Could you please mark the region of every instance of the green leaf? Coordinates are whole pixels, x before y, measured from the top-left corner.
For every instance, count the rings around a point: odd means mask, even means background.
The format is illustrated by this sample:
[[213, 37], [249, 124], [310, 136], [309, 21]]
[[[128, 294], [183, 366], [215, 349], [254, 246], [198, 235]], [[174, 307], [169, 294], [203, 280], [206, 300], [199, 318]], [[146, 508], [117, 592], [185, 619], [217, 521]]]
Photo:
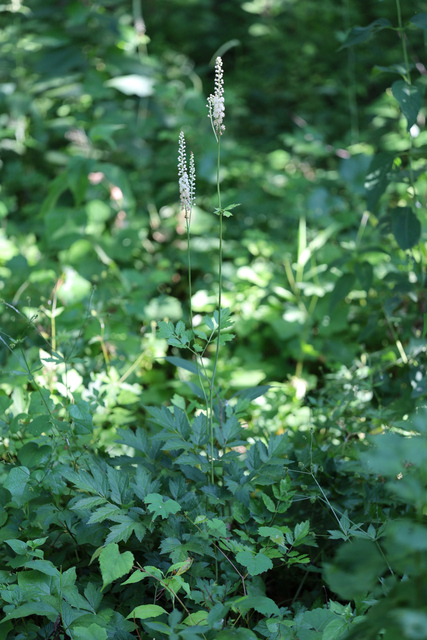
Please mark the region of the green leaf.
[[427, 30], [427, 13], [417, 13], [417, 14], [413, 16], [410, 20], [410, 24], [411, 23], [417, 27], [422, 29]]
[[93, 611], [97, 611], [102, 601], [102, 594], [100, 589], [93, 583], [89, 583], [84, 590], [84, 594], [91, 607]]
[[224, 522], [217, 518], [212, 519], [214, 520], [207, 520], [206, 524], [210, 532], [216, 536], [225, 538], [229, 536], [229, 532], [227, 532], [226, 526]]
[[369, 211], [374, 212], [380, 199], [390, 182], [391, 174], [395, 156], [392, 154], [383, 152], [373, 156], [364, 184], [365, 188], [367, 203], [367, 207]]
[[22, 464], [27, 467], [36, 467], [41, 465], [49, 460], [50, 455], [52, 451], [51, 447], [47, 445], [43, 445], [40, 447], [34, 442], [29, 442], [20, 449], [18, 454], [18, 458], [21, 463]]
[[26, 555], [29, 551], [26, 543], [23, 541], [16, 539], [11, 539], [9, 540], [5, 540], [5, 543], [9, 545], [16, 554], [21, 555]]
[[49, 561], [43, 560], [39, 560], [31, 560], [22, 565], [26, 568], [36, 570], [46, 575], [59, 578], [60, 574], [59, 570]]
[[417, 117], [423, 103], [424, 88], [416, 84], [410, 85], [403, 80], [398, 80], [392, 84], [392, 92], [400, 107], [403, 114], [407, 120], [407, 130], [409, 131], [413, 125], [417, 122]]
[[350, 32], [344, 44], [340, 47], [339, 51], [357, 44], [360, 44], [369, 40], [378, 32], [387, 28], [392, 28], [392, 25], [390, 21], [384, 18], [379, 18], [365, 27], [355, 26]]
[[294, 546], [301, 543], [307, 536], [309, 533], [310, 526], [310, 522], [308, 520], [302, 522], [295, 525], [294, 532]]
[[346, 619], [341, 617], [328, 623], [323, 632], [322, 636], [322, 640], [337, 640], [342, 637], [344, 633], [349, 627], [349, 623]]
[[357, 539], [341, 546], [332, 562], [325, 565], [324, 573], [328, 584], [332, 590], [345, 600], [351, 600], [363, 596], [373, 588], [382, 574], [387, 568], [386, 562], [374, 542], [361, 539]]
[[258, 532], [262, 537], [266, 537], [270, 538], [270, 540], [276, 544], [281, 545], [285, 545], [285, 538], [283, 532], [279, 529], [275, 527], [270, 527], [262, 526], [258, 528]]
[[41, 601], [26, 603], [18, 607], [4, 617], [1, 623], [3, 623], [9, 620], [22, 618], [35, 615], [40, 616], [46, 616], [51, 621], [55, 621], [60, 612], [59, 609]]
[[275, 513], [276, 511], [276, 507], [272, 499], [267, 495], [265, 493], [261, 492], [260, 494], [263, 501], [266, 507], [270, 512]]
[[28, 410], [29, 415], [44, 414], [48, 414], [53, 411], [54, 407], [54, 403], [50, 397], [50, 392], [46, 389], [41, 389], [32, 393], [31, 393], [29, 409]]
[[108, 504], [108, 505], [103, 506], [96, 510], [91, 516], [88, 521], [88, 524], [91, 524], [99, 522], [103, 522], [104, 520], [111, 519], [111, 517], [116, 516], [121, 513], [123, 513], [119, 507], [115, 505]]
[[78, 626], [73, 629], [74, 638], [77, 640], [107, 640], [108, 635], [106, 630], [100, 626], [96, 624], [92, 624], [88, 627], [84, 627]]
[[158, 338], [167, 339], [171, 338], [174, 335], [175, 331], [174, 324], [169, 322], [164, 321], [160, 321], [158, 324], [157, 335]]
[[147, 605], [141, 605], [135, 608], [127, 617], [127, 619], [132, 618], [145, 619], [154, 618], [159, 616], [163, 614], [167, 614], [166, 610], [162, 607], [154, 604]]
[[75, 431], [77, 435], [85, 435], [93, 433], [93, 420], [92, 416], [90, 412], [90, 408], [88, 403], [80, 399], [76, 404], [71, 404], [69, 407], [68, 412], [74, 424]]
[[200, 610], [192, 613], [183, 620], [181, 624], [188, 626], [193, 626], [206, 624], [208, 616], [208, 611]]
[[177, 513], [181, 510], [181, 506], [176, 501], [169, 499], [163, 502], [163, 497], [159, 494], [153, 493], [146, 496], [144, 500], [148, 506], [147, 510], [154, 515], [153, 521], [159, 515], [162, 519], [166, 519], [169, 515]]
[[136, 522], [130, 518], [126, 517], [126, 521], [120, 523], [110, 527], [110, 532], [107, 537], [105, 541], [107, 544], [115, 542], [116, 543], [123, 541], [126, 542], [134, 532], [140, 541], [144, 536], [146, 529], [140, 522]]
[[237, 397], [240, 399], [245, 400], [252, 401], [261, 396], [265, 394], [271, 387], [271, 385], [262, 385], [258, 386], [252, 387], [234, 393], [232, 397]]
[[[168, 356], [164, 359], [169, 362], [175, 366], [191, 372], [192, 373], [197, 374], [197, 366], [193, 362], [185, 360], [181, 358], [172, 356]], [[202, 373], [201, 376], [205, 377]]]
[[13, 497], [18, 497], [23, 495], [26, 486], [29, 480], [30, 472], [28, 468], [24, 466], [12, 468], [6, 480], [3, 484], [4, 488], [9, 490]]
[[274, 615], [279, 616], [280, 612], [279, 608], [275, 602], [271, 599], [267, 597], [256, 595], [258, 596], [246, 596], [239, 599], [234, 602], [234, 606], [238, 607], [238, 610], [243, 612], [244, 614], [251, 609], [253, 609], [263, 615], [267, 616]]
[[421, 233], [421, 223], [410, 207], [397, 207], [391, 211], [392, 231], [399, 246], [403, 250], [407, 250], [415, 246], [420, 241]]
[[88, 498], [83, 498], [79, 500], [73, 506], [69, 507], [73, 510], [80, 510], [85, 511], [103, 504], [106, 502], [106, 499], [101, 497], [86, 497]]
[[250, 630], [246, 628], [240, 627], [242, 628], [235, 629], [229, 628], [219, 632], [215, 637], [215, 640], [257, 640], [257, 636]]
[[273, 567], [271, 559], [261, 552], [255, 555], [248, 551], [240, 551], [236, 556], [236, 560], [241, 564], [247, 568], [249, 574], [253, 576], [261, 574], [267, 571]]
[[330, 303], [329, 308], [330, 312], [334, 310], [337, 305], [352, 291], [356, 280], [354, 273], [345, 273], [338, 279], [332, 292], [330, 298]]
[[101, 552], [99, 558], [101, 573], [103, 581], [103, 589], [108, 585], [131, 571], [134, 560], [133, 555], [129, 550], [120, 555], [118, 544], [114, 543], [109, 543]]

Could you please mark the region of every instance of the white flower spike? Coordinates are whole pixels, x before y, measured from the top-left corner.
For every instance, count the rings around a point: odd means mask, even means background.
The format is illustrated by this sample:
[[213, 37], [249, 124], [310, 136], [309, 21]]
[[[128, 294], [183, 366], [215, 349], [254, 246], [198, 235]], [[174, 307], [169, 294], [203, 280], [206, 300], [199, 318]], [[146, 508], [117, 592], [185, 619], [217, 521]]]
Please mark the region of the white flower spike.
[[223, 75], [222, 60], [219, 56], [216, 58], [215, 69], [215, 93], [210, 95], [208, 98], [207, 105], [209, 112], [208, 117], [210, 118], [214, 132], [216, 136], [221, 135], [226, 130], [223, 122], [225, 115], [224, 86]]
[[194, 158], [193, 152], [190, 156], [190, 170], [188, 174], [187, 166], [186, 147], [184, 134], [181, 130], [179, 137], [178, 168], [179, 185], [181, 208], [185, 213], [185, 217], [188, 219], [191, 215], [192, 208], [195, 203], [195, 182], [196, 178]]

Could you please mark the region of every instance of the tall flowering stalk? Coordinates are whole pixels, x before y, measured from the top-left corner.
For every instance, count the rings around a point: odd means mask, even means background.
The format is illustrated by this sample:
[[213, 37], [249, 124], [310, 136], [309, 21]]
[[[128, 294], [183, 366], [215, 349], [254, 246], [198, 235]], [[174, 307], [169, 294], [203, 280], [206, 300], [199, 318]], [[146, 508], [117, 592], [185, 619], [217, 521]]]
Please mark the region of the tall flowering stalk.
[[217, 57], [215, 67], [215, 93], [210, 95], [208, 98], [207, 105], [209, 111], [208, 116], [210, 118], [213, 130], [218, 143], [219, 143], [219, 138], [225, 130], [223, 122], [225, 115], [225, 110], [224, 89], [222, 61], [221, 57]]
[[209, 417], [211, 456], [211, 480], [214, 484], [214, 440], [213, 417], [213, 402], [215, 379], [219, 354], [221, 333], [222, 282], [223, 222], [223, 210], [221, 204], [220, 179], [220, 141], [225, 128], [223, 123], [225, 115], [224, 84], [223, 75], [222, 58], [217, 56], [215, 66], [215, 92], [209, 96], [207, 102], [208, 114], [217, 143], [217, 189], [218, 207], [216, 211], [219, 216], [219, 256], [218, 309], [218, 332], [216, 344], [216, 350], [210, 386], [209, 397], [210, 404]]

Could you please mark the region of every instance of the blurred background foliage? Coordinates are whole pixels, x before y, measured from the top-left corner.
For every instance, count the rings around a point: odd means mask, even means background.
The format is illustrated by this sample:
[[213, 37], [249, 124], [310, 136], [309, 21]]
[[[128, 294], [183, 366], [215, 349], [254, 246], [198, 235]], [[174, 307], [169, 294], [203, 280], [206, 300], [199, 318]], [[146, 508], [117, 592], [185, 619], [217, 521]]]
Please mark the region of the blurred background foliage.
[[[76, 440], [75, 448], [123, 453], [114, 441], [117, 427], [147, 427], [144, 406], [168, 403], [193, 410], [188, 373], [164, 358], [180, 354], [155, 335], [157, 321], [189, 319], [185, 224], [180, 212], [177, 179], [177, 145], [181, 128], [196, 158], [197, 204], [192, 225], [193, 307], [197, 316], [214, 311], [217, 298], [218, 218], [214, 215], [216, 146], [207, 116], [206, 97], [212, 91], [214, 56], [222, 55], [225, 73], [226, 131], [221, 144], [223, 204], [242, 203], [225, 223], [224, 299], [234, 315], [237, 338], [222, 348], [218, 377], [226, 397], [253, 385], [272, 385], [265, 395], [256, 399], [248, 424], [248, 443], [287, 431], [291, 442], [292, 481], [299, 486], [291, 518], [311, 521], [318, 545], [312, 567], [302, 578], [269, 577], [269, 593], [285, 590], [284, 601], [297, 607], [325, 604], [323, 580], [344, 600], [353, 600], [362, 613], [385, 594], [392, 594], [372, 610], [358, 637], [377, 639], [377, 631], [390, 624], [388, 638], [426, 638], [426, 482], [425, 401], [427, 386], [425, 344], [426, 112], [421, 99], [426, 83], [427, 0], [402, 4], [402, 33], [394, 0], [131, 0], [11, 2], [0, 6], [0, 296], [0, 394], [2, 459], [18, 464], [21, 446], [45, 437], [45, 409], [34, 390], [48, 390], [61, 416], [71, 401], [89, 401], [97, 431]], [[384, 580], [373, 543], [385, 535], [390, 574]], [[399, 100], [393, 83], [410, 72], [414, 88], [409, 100]], [[408, 576], [415, 581], [400, 584], [396, 576]], [[359, 526], [369, 523], [377, 528], [364, 533]], [[403, 42], [406, 47], [409, 69], [404, 66]], [[366, 603], [360, 595], [373, 592]], [[382, 524], [393, 521], [384, 534]]]
[[[168, 345], [155, 337], [155, 321], [189, 317], [184, 222], [179, 211], [176, 168], [178, 132], [183, 129], [197, 160], [197, 206], [192, 227], [193, 303], [197, 314], [213, 310], [216, 300], [217, 217], [213, 216], [216, 148], [207, 116], [206, 97], [212, 90], [214, 56], [222, 54], [225, 71], [227, 127], [222, 146], [222, 187], [225, 203], [241, 202], [225, 229], [224, 299], [235, 315], [237, 339], [224, 348], [220, 372], [223, 385], [233, 390], [265, 382], [274, 386], [254, 416], [254, 428], [278, 430], [304, 422], [308, 416], [301, 402], [307, 391], [333, 384], [341, 395], [343, 378], [361, 371], [374, 383], [376, 406], [396, 400], [408, 407], [425, 390], [423, 341], [424, 285], [422, 245], [402, 252], [392, 234], [390, 209], [409, 200], [406, 153], [413, 147], [421, 224], [425, 223], [424, 110], [418, 112], [418, 135], [410, 138], [390, 86], [403, 59], [398, 31], [373, 28], [354, 41], [362, 44], [341, 48], [352, 28], [386, 20], [397, 27], [396, 3], [347, 0], [235, 0], [162, 0], [32, 2], [3, 4], [0, 15], [1, 192], [0, 197], [1, 348], [2, 388], [20, 400], [28, 383], [28, 372], [61, 393], [64, 376], [72, 393], [104, 402], [96, 418], [104, 427], [132, 422], [145, 404], [170, 400], [172, 394], [188, 395], [184, 374], [163, 361]], [[385, 180], [368, 211], [364, 182], [373, 156], [380, 151], [401, 162], [402, 179]], [[424, 27], [409, 23], [407, 37], [412, 76], [425, 86]], [[69, 365], [62, 371], [39, 364], [49, 344]], [[404, 25], [418, 12], [427, 11], [427, 1], [402, 6]]]

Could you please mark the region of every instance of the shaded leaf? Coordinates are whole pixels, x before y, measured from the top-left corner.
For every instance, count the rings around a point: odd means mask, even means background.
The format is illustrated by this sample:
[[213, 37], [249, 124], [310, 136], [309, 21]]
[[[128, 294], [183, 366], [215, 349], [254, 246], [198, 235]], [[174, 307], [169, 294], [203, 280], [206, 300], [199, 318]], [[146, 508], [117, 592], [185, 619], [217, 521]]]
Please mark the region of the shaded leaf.
[[416, 123], [418, 114], [423, 104], [424, 88], [417, 84], [410, 85], [403, 80], [398, 80], [392, 84], [392, 92], [400, 107], [403, 114], [407, 120], [407, 130], [409, 131], [414, 124]]
[[399, 246], [402, 250], [406, 250], [412, 248], [419, 242], [421, 235], [421, 223], [410, 207], [397, 207], [391, 211], [392, 231]]
[[129, 551], [120, 554], [118, 544], [112, 542], [102, 549], [99, 558], [100, 567], [103, 581], [103, 588], [131, 571], [134, 560], [133, 554]]

